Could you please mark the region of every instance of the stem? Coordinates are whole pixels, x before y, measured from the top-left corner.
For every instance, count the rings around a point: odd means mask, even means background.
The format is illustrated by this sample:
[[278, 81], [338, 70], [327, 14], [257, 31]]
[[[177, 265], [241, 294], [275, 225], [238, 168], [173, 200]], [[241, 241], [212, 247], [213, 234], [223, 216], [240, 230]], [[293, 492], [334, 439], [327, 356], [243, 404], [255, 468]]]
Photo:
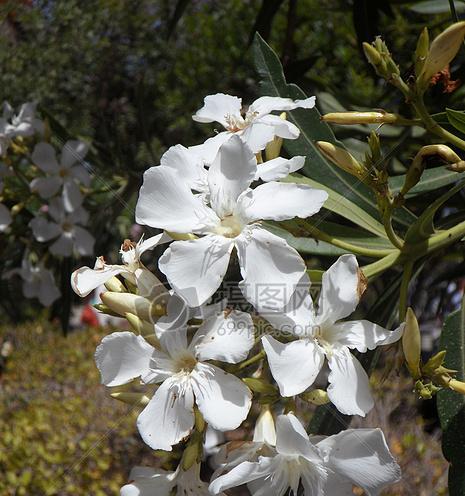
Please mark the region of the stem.
[[365, 266], [361, 268], [365, 276], [369, 279], [373, 278], [385, 271], [396, 264], [401, 254], [401, 252], [397, 250], [383, 258]]
[[[429, 253], [438, 249], [444, 247], [465, 236], [465, 221], [462, 222], [445, 231], [442, 231], [426, 240], [426, 253]], [[415, 250], [415, 247], [412, 248]]]
[[308, 222], [299, 219], [297, 222], [305, 231], [311, 234], [316, 238], [322, 241], [324, 241], [342, 249], [347, 250], [355, 254], [375, 258], [382, 258], [394, 252], [394, 249], [378, 249], [366, 248], [341, 240], [323, 232]]
[[412, 276], [413, 268], [413, 261], [407, 261], [404, 266], [404, 270], [400, 287], [399, 302], [399, 322], [404, 322], [407, 310], [408, 290], [410, 281]]
[[265, 357], [265, 353], [264, 350], [263, 350], [258, 353], [249, 359], [243, 362], [238, 366], [238, 370], [242, 370], [247, 367], [259, 361]]
[[383, 216], [383, 222], [386, 233], [389, 239], [394, 246], [399, 249], [402, 249], [404, 244], [403, 240], [396, 234], [393, 228], [392, 223], [392, 207], [390, 206], [385, 209]]
[[465, 141], [459, 138], [442, 127], [430, 116], [422, 98], [423, 97], [417, 97], [411, 102], [414, 108], [428, 131], [445, 140], [463, 150], [465, 150]]
[[456, 10], [454, 2], [454, 0], [449, 0], [450, 9], [453, 22], [459, 22], [459, 19]]

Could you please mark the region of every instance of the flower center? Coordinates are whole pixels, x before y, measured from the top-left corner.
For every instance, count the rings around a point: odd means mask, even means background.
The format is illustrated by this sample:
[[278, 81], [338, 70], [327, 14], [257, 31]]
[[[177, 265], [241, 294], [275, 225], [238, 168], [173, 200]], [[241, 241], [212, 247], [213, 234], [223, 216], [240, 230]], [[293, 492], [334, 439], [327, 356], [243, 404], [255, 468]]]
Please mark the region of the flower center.
[[237, 236], [242, 232], [243, 228], [243, 224], [238, 217], [234, 216], [233, 214], [222, 219], [220, 225], [215, 229], [216, 233], [221, 235], [227, 238], [233, 238]]
[[71, 231], [73, 227], [71, 223], [67, 222], [64, 222], [62, 225], [62, 227], [63, 231], [68, 232], [70, 232]]
[[316, 325], [315, 327], [314, 325], [313, 337], [324, 350], [327, 355], [330, 355], [332, 352], [332, 346], [330, 342], [325, 338], [325, 334], [324, 329], [321, 325]]
[[175, 363], [176, 370], [180, 373], [186, 374], [192, 372], [196, 365], [197, 365], [197, 361], [195, 357], [190, 353], [186, 352], [181, 354], [176, 358]]
[[65, 168], [61, 168], [59, 172], [59, 176], [63, 178], [69, 175], [69, 171]]

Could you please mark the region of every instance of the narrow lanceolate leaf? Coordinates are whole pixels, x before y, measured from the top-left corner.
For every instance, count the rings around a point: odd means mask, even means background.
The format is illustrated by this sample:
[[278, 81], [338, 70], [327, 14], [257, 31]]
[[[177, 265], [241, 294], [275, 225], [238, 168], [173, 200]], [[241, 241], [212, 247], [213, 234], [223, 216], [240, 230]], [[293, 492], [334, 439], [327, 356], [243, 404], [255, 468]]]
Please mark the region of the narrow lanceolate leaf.
[[[451, 171], [442, 166], [443, 167], [437, 167], [425, 170], [422, 175], [421, 180], [410, 190], [406, 196], [408, 198], [414, 197], [428, 192], [437, 190], [437, 189], [455, 182], [459, 177], [457, 172]], [[401, 175], [390, 178], [389, 183], [392, 192], [395, 194], [400, 191], [405, 180], [405, 175]]]
[[432, 203], [421, 215], [417, 220], [410, 228], [407, 232], [405, 238], [406, 243], [415, 244], [427, 239], [429, 237], [435, 232], [434, 221], [434, 217], [439, 208], [450, 198], [465, 186], [465, 180], [463, 179]]
[[[337, 193], [347, 201], [345, 206], [340, 205], [339, 212], [342, 216], [348, 203], [356, 206], [379, 223], [380, 219], [375, 197], [371, 190], [356, 178], [327, 162], [314, 145], [316, 141], [327, 141], [342, 147], [341, 143], [337, 141], [330, 127], [325, 123], [321, 121], [319, 111], [315, 108], [310, 110], [298, 110], [288, 113], [288, 119], [296, 125], [301, 131], [300, 137], [296, 140], [285, 140], [285, 146], [291, 155], [305, 155], [307, 159], [303, 172], [306, 176]], [[294, 99], [303, 99], [307, 97], [299, 87], [293, 84], [287, 84], [279, 59], [275, 53], [263, 39], [257, 34], [254, 43], [254, 52], [256, 68], [261, 78], [262, 94], [271, 96], [288, 97]], [[401, 227], [407, 228], [416, 218], [411, 212], [404, 208], [396, 211], [394, 219]], [[351, 219], [356, 223], [360, 219]]]
[[[444, 389], [438, 393], [437, 399], [439, 416], [443, 433], [442, 440], [442, 447], [445, 458], [450, 462], [449, 475], [449, 496], [463, 496], [465, 492], [465, 396], [450, 390]], [[441, 336], [440, 349], [446, 349], [445, 367], [459, 371], [456, 379], [465, 380], [465, 305], [462, 301], [462, 308], [448, 316], [445, 322]]]
[[456, 129], [463, 134], [465, 134], [465, 112], [463, 111], [459, 111], [447, 108], [446, 109], [447, 118], [450, 124]]
[[291, 174], [282, 181], [311, 185], [314, 188], [325, 190], [329, 196], [324, 205], [325, 208], [351, 221], [361, 227], [374, 234], [383, 238], [387, 238], [383, 225], [373, 217], [368, 214], [365, 210], [349, 200], [343, 195], [323, 183], [317, 181], [312, 178], [306, 177], [299, 174]]

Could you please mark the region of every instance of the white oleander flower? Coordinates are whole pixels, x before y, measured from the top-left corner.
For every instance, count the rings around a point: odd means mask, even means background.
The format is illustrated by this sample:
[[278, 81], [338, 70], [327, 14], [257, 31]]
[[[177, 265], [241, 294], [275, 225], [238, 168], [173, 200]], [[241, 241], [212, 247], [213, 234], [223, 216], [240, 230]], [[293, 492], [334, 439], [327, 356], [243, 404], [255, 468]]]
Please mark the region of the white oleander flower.
[[[143, 253], [171, 240], [172, 239], [163, 233], [144, 240], [143, 237], [136, 243], [126, 239], [121, 246], [120, 253], [123, 265], [111, 264], [106, 264], [103, 257], [97, 257], [94, 268], [92, 269], [86, 266], [80, 268], [73, 272], [71, 276], [71, 285], [75, 293], [82, 297], [86, 296], [113, 277], [118, 275], [122, 275], [126, 279], [137, 286], [145, 286], [143, 278], [147, 276], [148, 271], [142, 263], [141, 258]], [[156, 284], [161, 284], [152, 274], [151, 281]], [[142, 291], [150, 296], [151, 291], [149, 287], [149, 291]], [[143, 283], [138, 285], [138, 280]]]
[[256, 153], [260, 152], [276, 136], [287, 139], [295, 139], [299, 137], [300, 131], [294, 124], [270, 113], [274, 111], [289, 111], [297, 108], [312, 109], [315, 105], [315, 97], [293, 101], [292, 99], [266, 96], [255, 100], [245, 113], [242, 109], [242, 100], [235, 96], [220, 93], [206, 96], [204, 100], [204, 106], [193, 115], [193, 121], [204, 123], [218, 122], [226, 129], [202, 144], [190, 148], [203, 157], [208, 164], [214, 160], [220, 146], [233, 135], [237, 135]]
[[364, 416], [373, 406], [373, 400], [370, 389], [368, 376], [360, 363], [349, 350], [355, 349], [362, 353], [380, 346], [395, 342], [401, 338], [403, 331], [403, 325], [393, 331], [387, 330], [378, 325], [366, 320], [338, 322], [353, 312], [358, 304], [360, 296], [360, 279], [358, 263], [354, 255], [342, 255], [323, 275], [321, 292], [318, 304], [318, 311], [314, 309], [312, 299], [309, 293], [310, 282], [307, 275], [302, 278], [302, 283], [282, 312], [267, 312], [262, 315], [277, 329], [297, 337], [295, 341], [282, 343], [271, 336], [262, 336], [262, 341], [267, 357], [271, 372], [278, 385], [282, 396], [291, 396], [299, 394], [312, 385], [327, 358], [330, 371], [328, 379], [329, 385], [327, 392], [332, 403], [344, 414]]
[[69, 213], [65, 210], [63, 202], [61, 198], [55, 196], [50, 202], [48, 206], [48, 213], [52, 220], [47, 220], [44, 215], [39, 215], [30, 221], [30, 226], [37, 241], [44, 242], [55, 240], [50, 246], [49, 251], [53, 254], [67, 257], [72, 255], [73, 251], [82, 256], [88, 256], [93, 254], [93, 249], [95, 241], [94, 237], [83, 227], [87, 224], [88, 218], [88, 213], [81, 207]]
[[47, 175], [44, 177], [38, 177], [32, 180], [30, 184], [31, 191], [37, 191], [42, 198], [48, 199], [54, 196], [62, 189], [62, 194], [65, 208], [69, 212], [82, 206], [83, 198], [79, 186], [80, 183], [86, 186], [90, 185], [91, 177], [82, 162], [88, 150], [88, 145], [83, 142], [75, 140], [71, 140], [66, 142], [62, 149], [60, 160], [57, 160], [55, 149], [48, 143], [42, 142], [37, 144], [34, 149], [32, 155], [32, 161]]
[[136, 467], [131, 470], [130, 477], [131, 482], [121, 488], [120, 496], [211, 496], [208, 490], [208, 484], [204, 482], [200, 479], [200, 464], [193, 464], [192, 467], [185, 471], [179, 465], [176, 471], [170, 472], [160, 469], [155, 469], [147, 467]]
[[259, 456], [258, 460], [242, 462], [210, 483], [210, 493], [217, 494], [230, 488], [246, 484], [253, 496], [283, 496], [289, 489], [294, 496], [298, 495], [299, 485], [302, 484], [305, 496], [348, 496], [353, 494], [352, 487], [356, 485], [364, 489], [369, 496], [376, 496], [387, 485], [397, 482], [400, 478], [400, 469], [389, 451], [382, 431], [378, 429], [350, 429], [326, 438], [322, 436], [309, 438], [302, 425], [293, 414], [279, 415], [277, 421], [276, 444], [275, 452], [267, 456]]
[[128, 383], [139, 376], [145, 384], [162, 383], [138, 418], [137, 425], [142, 438], [151, 448], [171, 451], [173, 446], [189, 435], [194, 425], [194, 403], [198, 407], [206, 422], [216, 429], [224, 431], [237, 428], [247, 416], [251, 405], [251, 392], [240, 379], [207, 362], [209, 360], [237, 363], [245, 359], [254, 343], [253, 324], [250, 315], [237, 311], [218, 313], [205, 320], [188, 345], [186, 325], [173, 331], [161, 329], [155, 323], [155, 329], [160, 345], [155, 349], [141, 336], [128, 332], [116, 332], [104, 338], [96, 351], [96, 362], [102, 377], [102, 383], [108, 386], [116, 386]]
[[305, 264], [298, 252], [289, 246], [286, 241], [261, 227], [259, 220], [283, 220], [298, 217], [306, 218], [318, 212], [328, 196], [326, 192], [303, 185], [274, 182], [269, 182], [250, 189], [257, 172], [257, 164], [254, 154], [236, 135], [223, 144], [207, 174], [209, 193], [199, 196], [194, 195], [177, 170], [169, 167], [153, 167], [146, 172], [136, 208], [136, 222], [176, 233], [193, 233], [203, 236], [196, 239], [173, 242], [160, 259], [159, 266], [176, 292], [183, 296], [190, 306], [200, 306], [218, 289], [226, 273], [233, 248], [237, 250], [242, 279], [241, 288], [246, 298], [257, 307], [263, 298], [269, 299], [269, 286], [273, 286], [278, 292], [276, 308], [281, 308], [286, 304], [306, 269]]
[[42, 134], [44, 130], [44, 126], [43, 122], [35, 117], [36, 105], [35, 103], [29, 102], [22, 105], [18, 114], [14, 115], [14, 110], [7, 102], [3, 102], [3, 113], [1, 118], [0, 116], [0, 157], [5, 155], [7, 150], [10, 145], [13, 138], [20, 136], [26, 137], [38, 133]]
[[61, 295], [60, 291], [56, 285], [53, 274], [50, 270], [46, 269], [43, 263], [33, 264], [27, 259], [22, 260], [21, 268], [15, 269], [8, 272], [7, 277], [17, 274], [22, 278], [22, 289], [23, 293], [26, 298], [37, 298], [43, 306], [48, 307], [52, 305], [54, 301], [58, 299]]

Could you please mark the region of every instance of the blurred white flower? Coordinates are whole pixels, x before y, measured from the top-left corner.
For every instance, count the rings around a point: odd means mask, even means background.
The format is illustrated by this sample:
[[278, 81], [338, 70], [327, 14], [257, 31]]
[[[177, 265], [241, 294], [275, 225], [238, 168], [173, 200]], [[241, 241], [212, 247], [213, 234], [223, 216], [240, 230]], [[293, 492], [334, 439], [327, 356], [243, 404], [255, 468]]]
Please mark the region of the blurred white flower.
[[264, 456], [259, 456], [255, 461], [244, 461], [211, 482], [209, 491], [214, 495], [230, 488], [246, 484], [253, 496], [263, 496], [267, 495], [282, 496], [290, 489], [294, 496], [298, 494], [299, 485], [302, 484], [305, 496], [348, 496], [353, 494], [352, 487], [356, 485], [364, 489], [369, 496], [377, 496], [384, 487], [400, 480], [400, 469], [389, 451], [383, 433], [378, 429], [350, 429], [326, 438], [319, 436], [310, 439], [298, 419], [292, 413], [285, 415], [280, 415], [277, 420], [276, 445], [274, 453]]
[[236, 136], [232, 136], [220, 149], [216, 158], [207, 173], [208, 193], [196, 197], [176, 169], [164, 166], [154, 167], [146, 172], [136, 208], [136, 222], [176, 233], [194, 233], [204, 236], [197, 239], [173, 242], [159, 261], [160, 270], [166, 275], [171, 286], [193, 307], [200, 306], [219, 288], [227, 269], [233, 248], [237, 249], [242, 279], [241, 288], [245, 296], [252, 304], [259, 306], [262, 298], [270, 298], [267, 289], [271, 284], [277, 290], [276, 307], [281, 308], [286, 304], [306, 269], [305, 264], [298, 252], [289, 246], [286, 241], [261, 227], [258, 220], [286, 220], [297, 216], [305, 218], [318, 212], [328, 196], [326, 192], [303, 185], [273, 182], [260, 185], [253, 189], [249, 188], [257, 173], [257, 163], [253, 152]]
[[22, 105], [18, 114], [14, 115], [14, 110], [7, 102], [3, 102], [3, 113], [0, 119], [0, 157], [5, 155], [12, 139], [19, 136], [31, 136], [36, 133], [43, 134], [44, 129], [44, 125], [42, 121], [35, 117], [36, 107], [36, 103], [29, 102]]
[[88, 150], [88, 145], [80, 141], [71, 140], [66, 142], [63, 147], [59, 162], [57, 159], [55, 149], [48, 143], [42, 142], [37, 144], [34, 149], [32, 155], [32, 160], [46, 175], [46, 177], [38, 177], [32, 180], [30, 184], [31, 191], [37, 191], [42, 198], [49, 199], [58, 193], [62, 187], [64, 192], [62, 192], [65, 209], [70, 212], [78, 208], [82, 205], [83, 199], [79, 186], [80, 183], [86, 186], [90, 185], [91, 177], [82, 163], [85, 156]]
[[17, 274], [23, 279], [22, 289], [23, 293], [26, 298], [37, 298], [43, 306], [49, 307], [55, 300], [59, 298], [61, 294], [55, 282], [53, 274], [50, 270], [46, 269], [42, 263], [33, 264], [25, 258], [22, 261], [21, 268], [11, 270], [7, 273], [7, 277]]
[[362, 353], [382, 345], [393, 343], [402, 337], [403, 325], [394, 331], [389, 331], [374, 323], [364, 320], [337, 322], [353, 313], [360, 299], [360, 279], [358, 263], [354, 255], [342, 255], [323, 275], [321, 291], [317, 310], [314, 309], [312, 299], [309, 293], [310, 283], [307, 274], [303, 277], [301, 283], [288, 304], [282, 312], [263, 312], [263, 316], [278, 330], [289, 333], [299, 339], [286, 343], [282, 343], [271, 336], [261, 337], [268, 360], [271, 372], [279, 387], [282, 396], [291, 396], [299, 394], [312, 385], [323, 365], [326, 356], [330, 370], [328, 395], [333, 404], [344, 414], [363, 416], [374, 407], [368, 377], [360, 362], [351, 354], [350, 349], [356, 349]]
[[173, 446], [189, 435], [194, 425], [194, 401], [208, 424], [219, 430], [231, 430], [237, 428], [247, 416], [251, 405], [251, 392], [242, 380], [205, 361], [215, 360], [231, 363], [237, 363], [245, 359], [254, 343], [253, 324], [250, 315], [237, 311], [217, 313], [204, 321], [188, 345], [187, 338], [187, 326], [170, 330], [161, 329], [155, 323], [155, 329], [160, 345], [155, 349], [141, 336], [128, 332], [116, 332], [104, 338], [97, 349], [95, 357], [104, 385], [116, 386], [128, 383], [139, 376], [145, 384], [162, 383], [138, 418], [137, 425], [142, 438], [151, 448], [171, 451]]
[[238, 136], [256, 153], [260, 152], [276, 136], [288, 139], [295, 139], [299, 137], [300, 131], [294, 124], [270, 113], [274, 111], [287, 111], [299, 108], [312, 109], [315, 104], [315, 97], [293, 101], [292, 99], [266, 96], [255, 100], [244, 113], [242, 109], [242, 100], [235, 96], [220, 93], [206, 96], [204, 100], [204, 106], [193, 115], [193, 120], [203, 123], [217, 122], [224, 127], [225, 131], [219, 133], [201, 145], [190, 148], [204, 158], [207, 163], [211, 163], [214, 159], [220, 146], [234, 134]]
[[130, 477], [131, 482], [121, 488], [120, 496], [210, 496], [208, 489], [208, 484], [204, 482], [200, 479], [200, 464], [195, 464], [185, 472], [179, 465], [175, 472], [169, 472], [162, 469], [154, 469], [147, 467], [136, 467], [131, 470]]
[[48, 206], [48, 214], [52, 220], [47, 220], [44, 215], [39, 215], [30, 221], [30, 226], [37, 241], [44, 242], [55, 240], [50, 246], [49, 251], [53, 254], [67, 257], [72, 255], [74, 252], [82, 256], [92, 255], [95, 241], [94, 237], [83, 227], [87, 224], [88, 218], [88, 213], [81, 207], [68, 214], [64, 207], [63, 200], [58, 197], [54, 197], [50, 202]]
[[[106, 264], [103, 257], [97, 257], [93, 270], [86, 266], [80, 268], [73, 272], [71, 279], [71, 285], [76, 294], [82, 297], [85, 297], [98, 287], [106, 282], [114, 276], [121, 275], [132, 283], [137, 285], [138, 276], [145, 275], [147, 270], [141, 262], [141, 257], [143, 253], [154, 248], [158, 245], [170, 241], [170, 237], [163, 233], [144, 240], [142, 236], [136, 244], [126, 239], [121, 246], [120, 253], [123, 264], [119, 265]], [[155, 282], [159, 283], [158, 278]]]

